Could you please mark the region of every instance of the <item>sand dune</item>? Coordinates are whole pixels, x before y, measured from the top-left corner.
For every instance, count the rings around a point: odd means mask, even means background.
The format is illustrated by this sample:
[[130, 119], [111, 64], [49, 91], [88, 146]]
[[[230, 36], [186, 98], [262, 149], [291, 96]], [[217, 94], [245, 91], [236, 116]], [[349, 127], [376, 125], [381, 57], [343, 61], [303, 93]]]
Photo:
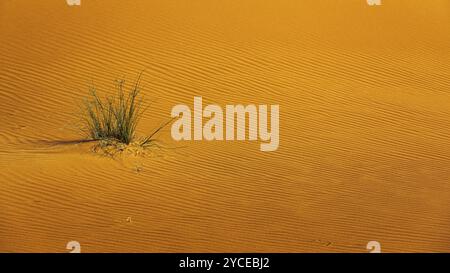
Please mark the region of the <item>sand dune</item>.
[[[378, 240], [384, 252], [450, 251], [450, 76], [450, 2], [445, 0], [425, 1], [384, 1], [381, 7], [369, 7], [364, 0], [340, 1], [321, 0], [243, 1], [84, 1], [81, 7], [70, 7], [62, 0], [29, 1], [25, 0], [5, 1], [0, 3], [0, 232], [0, 252], [66, 252], [66, 242], [78, 240], [86, 252], [186, 251], [327, 252], [366, 252], [367, 241]], [[111, 92], [115, 78], [126, 78], [131, 82], [143, 68], [144, 95], [151, 105], [139, 125], [138, 134], [144, 136], [170, 117], [170, 109], [178, 103], [191, 104], [194, 96], [202, 96], [205, 104], [280, 104], [280, 146], [276, 152], [263, 153], [256, 142], [173, 142], [168, 129], [157, 137], [167, 147], [146, 157], [126, 155], [113, 160], [91, 152], [89, 143], [61, 143], [83, 137], [77, 129], [79, 103], [88, 93], [87, 86], [93, 82], [103, 92]]]

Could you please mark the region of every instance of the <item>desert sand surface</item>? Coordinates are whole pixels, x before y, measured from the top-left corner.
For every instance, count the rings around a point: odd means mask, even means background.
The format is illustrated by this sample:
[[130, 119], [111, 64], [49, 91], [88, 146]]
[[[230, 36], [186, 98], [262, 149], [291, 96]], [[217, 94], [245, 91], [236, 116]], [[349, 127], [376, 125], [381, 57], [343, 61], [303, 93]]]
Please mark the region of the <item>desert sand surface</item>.
[[[66, 243], [73, 240], [80, 242], [83, 252], [367, 252], [366, 243], [374, 240], [380, 242], [383, 252], [449, 252], [450, 246], [450, 0], [421, 1], [383, 0], [382, 6], [369, 7], [365, 0], [195, 1], [159, 1], [133, 0], [83, 1], [80, 7], [69, 7], [64, 0], [1, 0], [0, 6], [0, 252], [67, 252]], [[150, 105], [138, 127], [138, 136], [144, 136], [169, 118], [172, 107], [179, 103], [192, 105], [193, 96], [202, 96], [205, 104], [280, 104], [280, 146], [276, 152], [260, 152], [258, 142], [241, 141], [221, 142], [194, 141], [174, 142], [167, 127], [156, 137], [165, 146], [144, 156], [126, 154], [111, 158], [91, 152], [91, 143], [76, 143], [85, 136], [78, 129], [79, 102], [88, 95], [88, 86], [93, 82], [101, 92], [112, 92], [115, 79], [125, 78], [130, 84], [144, 68], [143, 92]]]

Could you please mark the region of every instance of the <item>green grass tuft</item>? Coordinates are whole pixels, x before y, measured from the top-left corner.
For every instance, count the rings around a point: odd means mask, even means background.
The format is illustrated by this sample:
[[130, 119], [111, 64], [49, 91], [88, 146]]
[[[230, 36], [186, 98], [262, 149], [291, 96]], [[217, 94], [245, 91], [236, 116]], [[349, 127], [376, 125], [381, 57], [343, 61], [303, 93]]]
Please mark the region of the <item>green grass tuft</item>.
[[91, 139], [96, 140], [114, 140], [126, 144], [130, 144], [134, 139], [136, 129], [139, 119], [143, 112], [142, 105], [142, 100], [138, 98], [140, 93], [140, 87], [141, 73], [135, 83], [127, 93], [125, 90], [125, 80], [118, 80], [116, 84], [117, 96], [110, 96], [103, 99], [99, 97], [94, 86], [90, 87], [90, 98], [84, 101], [84, 120], [86, 129]]

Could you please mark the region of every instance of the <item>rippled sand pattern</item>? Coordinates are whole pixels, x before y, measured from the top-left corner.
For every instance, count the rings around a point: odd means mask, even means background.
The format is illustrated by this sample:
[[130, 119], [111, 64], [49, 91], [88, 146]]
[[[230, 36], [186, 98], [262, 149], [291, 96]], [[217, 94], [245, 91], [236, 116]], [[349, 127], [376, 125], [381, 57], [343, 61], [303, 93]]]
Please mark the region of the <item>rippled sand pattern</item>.
[[[82, 1], [82, 7], [70, 7], [62, 0], [1, 0], [0, 5], [0, 252], [65, 252], [67, 241], [80, 241], [83, 252], [201, 252], [205, 251], [220, 252], [366, 252], [367, 241], [380, 241], [383, 252], [450, 251], [450, 2], [446, 0], [423, 1], [384, 0], [381, 7], [369, 7], [364, 0], [196, 1], [162, 1], [134, 0]], [[280, 104], [280, 147], [276, 152], [262, 153], [257, 142], [174, 142], [167, 128], [157, 137], [166, 146], [147, 157], [124, 156], [114, 160], [91, 153], [89, 143], [77, 144], [67, 142], [81, 138], [76, 125], [80, 101], [88, 94], [87, 87], [92, 81], [102, 90], [111, 90], [115, 78], [133, 79], [144, 68], [144, 95], [151, 105], [139, 125], [138, 134], [143, 136], [169, 118], [172, 106], [181, 103], [192, 105], [193, 96], [202, 96], [205, 104]]]

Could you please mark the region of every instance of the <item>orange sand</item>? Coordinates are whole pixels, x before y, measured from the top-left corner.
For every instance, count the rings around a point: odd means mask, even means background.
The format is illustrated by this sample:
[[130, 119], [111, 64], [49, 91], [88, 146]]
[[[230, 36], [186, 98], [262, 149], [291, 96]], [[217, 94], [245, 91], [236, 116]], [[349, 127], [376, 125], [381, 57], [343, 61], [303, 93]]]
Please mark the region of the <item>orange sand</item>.
[[[198, 1], [162, 1], [134, 0], [82, 1], [81, 7], [68, 7], [64, 0], [1, 0], [0, 6], [0, 252], [69, 252], [64, 248], [70, 240], [80, 241], [83, 252], [201, 252], [205, 251], [222, 252], [367, 252], [366, 243], [375, 239], [381, 243], [383, 252], [450, 251], [450, 2], [446, 0], [423, 1], [384, 0], [381, 7], [369, 7], [364, 0]], [[90, 152], [90, 144], [63, 144], [59, 142], [80, 139], [76, 126], [78, 103], [87, 95], [87, 87], [92, 81], [102, 90], [109, 90], [116, 78], [132, 79], [144, 67], [144, 93], [151, 106], [141, 121], [138, 134], [143, 136], [169, 118], [172, 106], [181, 103], [191, 104], [194, 96], [202, 96], [205, 104], [280, 104], [280, 147], [276, 152], [262, 153], [257, 142], [173, 142], [168, 129], [157, 137], [167, 148], [154, 151], [147, 157], [129, 155], [111, 159]]]

